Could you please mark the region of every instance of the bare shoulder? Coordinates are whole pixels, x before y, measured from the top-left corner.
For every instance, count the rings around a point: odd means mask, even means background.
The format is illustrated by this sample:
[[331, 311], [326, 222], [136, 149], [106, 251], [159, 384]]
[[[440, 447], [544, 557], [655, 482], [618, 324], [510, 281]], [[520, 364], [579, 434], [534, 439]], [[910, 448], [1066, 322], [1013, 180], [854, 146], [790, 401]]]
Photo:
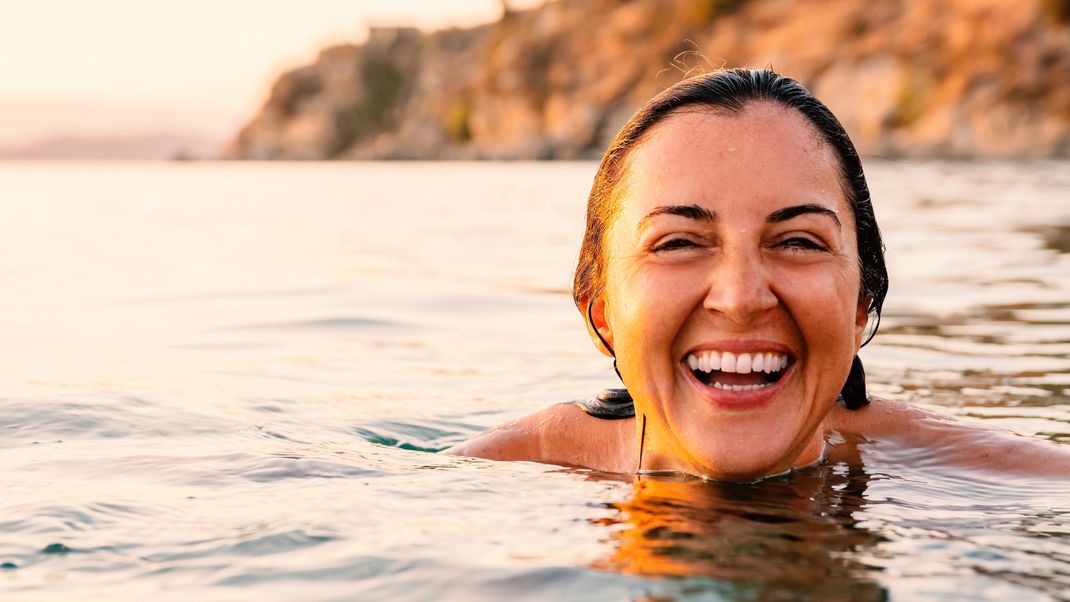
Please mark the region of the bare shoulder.
[[470, 440], [448, 449], [444, 453], [496, 460], [523, 460], [562, 465], [592, 468], [609, 472], [626, 472], [634, 452], [634, 419], [606, 420], [591, 417], [572, 403], [554, 404], [535, 413], [491, 429]]
[[952, 417], [927, 410], [908, 403], [878, 398], [872, 398], [870, 403], [858, 410], [853, 410], [837, 405], [829, 416], [833, 428], [839, 431], [867, 437], [879, 437], [909, 438], [913, 435], [923, 434], [929, 429], [942, 427], [957, 423]]
[[838, 406], [830, 415], [830, 427], [840, 432], [878, 441], [890, 441], [900, 445], [916, 448], [923, 448], [933, 456], [948, 464], [968, 468], [991, 469], [1013, 473], [1070, 478], [1070, 446], [1032, 437], [1023, 436], [1000, 429], [962, 420], [903, 402], [875, 398], [864, 408], [852, 411]]

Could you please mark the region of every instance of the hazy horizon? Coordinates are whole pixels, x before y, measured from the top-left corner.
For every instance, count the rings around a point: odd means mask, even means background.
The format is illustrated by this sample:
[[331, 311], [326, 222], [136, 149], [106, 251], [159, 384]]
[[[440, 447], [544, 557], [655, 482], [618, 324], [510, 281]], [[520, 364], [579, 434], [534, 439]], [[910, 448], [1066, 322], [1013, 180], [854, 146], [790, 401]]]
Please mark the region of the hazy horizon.
[[[368, 1], [320, 0], [298, 4], [235, 0], [221, 5], [196, 0], [180, 5], [148, 5], [130, 0], [109, 0], [83, 5], [46, 0], [35, 4], [21, 4], [0, 25], [0, 82], [0, 151], [49, 143], [57, 139], [130, 139], [168, 135], [222, 145], [258, 110], [275, 78], [282, 72], [308, 62], [326, 45], [363, 42], [370, 26], [414, 26], [429, 30], [452, 26], [465, 27], [498, 19], [501, 8], [500, 0], [396, 0], [388, 5]], [[511, 0], [510, 5], [523, 8], [540, 4], [541, 0]]]

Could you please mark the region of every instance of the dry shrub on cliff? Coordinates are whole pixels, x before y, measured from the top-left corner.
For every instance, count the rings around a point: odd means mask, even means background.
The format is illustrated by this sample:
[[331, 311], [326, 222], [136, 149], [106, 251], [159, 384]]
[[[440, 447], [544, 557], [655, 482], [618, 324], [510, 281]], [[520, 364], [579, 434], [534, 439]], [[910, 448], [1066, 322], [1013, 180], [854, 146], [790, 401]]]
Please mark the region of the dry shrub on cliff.
[[366, 45], [327, 49], [315, 63], [281, 76], [262, 112], [243, 130], [235, 144], [236, 156], [261, 158], [575, 158], [596, 156], [638, 104], [687, 74], [724, 66], [770, 67], [798, 79], [834, 109], [863, 153], [893, 156], [1070, 156], [1070, 0], [705, 0], [687, 3], [669, 0], [555, 0], [533, 11], [513, 11], [495, 25], [426, 34], [408, 29], [375, 29]]

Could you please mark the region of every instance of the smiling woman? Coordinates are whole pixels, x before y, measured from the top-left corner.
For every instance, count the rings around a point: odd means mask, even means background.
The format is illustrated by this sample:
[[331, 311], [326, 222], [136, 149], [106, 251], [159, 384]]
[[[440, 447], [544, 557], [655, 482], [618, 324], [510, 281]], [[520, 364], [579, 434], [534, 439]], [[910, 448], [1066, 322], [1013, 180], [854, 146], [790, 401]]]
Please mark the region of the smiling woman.
[[627, 390], [607, 391], [591, 402], [559, 405], [490, 431], [449, 451], [493, 459], [530, 460], [624, 473], [673, 472], [720, 480], [750, 481], [835, 459], [840, 452], [835, 442], [846, 439], [882, 439], [935, 450], [950, 464], [1070, 476], [1070, 453], [1062, 446], [967, 426], [899, 403], [868, 397], [858, 353], [869, 324], [875, 332], [888, 284], [881, 239], [858, 155], [838, 120], [798, 82], [772, 72], [740, 69], [716, 72], [685, 80], [649, 101], [624, 126], [602, 160], [588, 203], [587, 222], [573, 293], [597, 348], [611, 357]]

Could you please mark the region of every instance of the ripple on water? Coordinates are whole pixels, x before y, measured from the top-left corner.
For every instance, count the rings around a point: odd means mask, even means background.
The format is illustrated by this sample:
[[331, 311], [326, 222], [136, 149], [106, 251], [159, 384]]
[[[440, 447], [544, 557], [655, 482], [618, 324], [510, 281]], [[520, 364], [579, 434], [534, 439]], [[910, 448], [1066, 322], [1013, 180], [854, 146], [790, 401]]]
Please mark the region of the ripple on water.
[[206, 413], [196, 413], [159, 401], [110, 393], [102, 393], [76, 401], [53, 399], [0, 400], [0, 409], [3, 413], [5, 426], [4, 437], [0, 439], [0, 447], [22, 445], [29, 442], [62, 439], [115, 439], [131, 437], [154, 438], [164, 441], [172, 439], [178, 435], [194, 436], [221, 432], [218, 419]]
[[290, 330], [363, 330], [370, 328], [401, 328], [404, 324], [392, 320], [377, 318], [343, 317], [336, 318], [319, 318], [307, 320], [302, 320], [248, 324], [229, 326], [215, 329], [221, 331], [242, 331], [246, 330], [261, 331]]
[[350, 432], [370, 443], [409, 450], [429, 452], [437, 452], [461, 441], [477, 428], [467, 423], [452, 423], [440, 419], [421, 421], [401, 421], [377, 420], [350, 429]]
[[[525, 463], [501, 463], [429, 453], [513, 417], [612, 385], [611, 365], [592, 352], [565, 285], [584, 217], [575, 192], [589, 185], [595, 165], [161, 165], [0, 167], [18, 210], [9, 212], [5, 239], [14, 249], [4, 313], [11, 395], [0, 401], [0, 598], [85, 598], [104, 592], [113, 599], [669, 600], [738, 599], [1061, 599], [1070, 588], [1070, 517], [1065, 483], [942, 469], [936, 458], [913, 450], [872, 448], [859, 465], [835, 464], [748, 486], [632, 478]], [[892, 285], [881, 333], [863, 353], [874, 391], [1035, 436], [1070, 437], [1070, 313], [1066, 235], [1067, 165], [877, 163], [866, 166], [888, 245]], [[58, 266], [84, 283], [53, 278]], [[415, 209], [397, 220], [399, 202]]]
[[240, 556], [265, 556], [283, 554], [292, 551], [319, 546], [338, 539], [336, 535], [325, 533], [311, 533], [303, 529], [294, 529], [268, 533], [257, 532], [234, 541], [221, 540], [191, 541], [174, 550], [147, 554], [141, 557], [146, 562], [159, 565], [183, 561], [214, 558], [224, 558]]

